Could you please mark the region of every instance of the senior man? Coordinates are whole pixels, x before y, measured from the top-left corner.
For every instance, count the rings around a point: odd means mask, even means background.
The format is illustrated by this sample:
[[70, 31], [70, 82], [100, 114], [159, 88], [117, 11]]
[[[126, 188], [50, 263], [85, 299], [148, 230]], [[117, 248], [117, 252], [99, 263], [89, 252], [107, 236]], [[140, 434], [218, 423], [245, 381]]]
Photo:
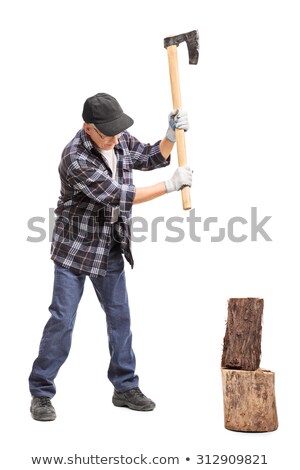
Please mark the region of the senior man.
[[133, 350], [129, 308], [124, 269], [124, 257], [133, 266], [130, 238], [130, 222], [132, 205], [148, 201], [181, 188], [192, 183], [192, 171], [187, 167], [178, 168], [170, 179], [147, 187], [135, 188], [132, 178], [132, 169], [151, 170], [167, 166], [170, 162], [170, 154], [175, 141], [175, 128], [188, 130], [188, 121], [186, 112], [175, 110], [169, 114], [169, 126], [165, 137], [152, 145], [142, 143], [127, 131], [134, 121], [123, 111], [115, 97], [105, 93], [99, 93], [85, 100], [83, 111], [83, 127], [64, 149], [59, 166], [61, 189], [57, 207], [55, 212], [57, 216], [53, 233], [51, 257], [54, 262], [54, 282], [52, 302], [49, 308], [51, 315], [44, 329], [38, 356], [34, 362], [29, 379], [30, 390], [32, 397], [30, 410], [33, 418], [42, 421], [50, 421], [56, 419], [56, 413], [51, 401], [56, 392], [54, 379], [69, 353], [77, 310], [83, 291], [86, 277], [90, 278], [100, 304], [106, 316], [110, 358], [108, 377], [114, 387], [113, 405], [139, 411], [152, 411], [156, 404], [141, 392], [138, 377], [135, 372], [136, 362]]

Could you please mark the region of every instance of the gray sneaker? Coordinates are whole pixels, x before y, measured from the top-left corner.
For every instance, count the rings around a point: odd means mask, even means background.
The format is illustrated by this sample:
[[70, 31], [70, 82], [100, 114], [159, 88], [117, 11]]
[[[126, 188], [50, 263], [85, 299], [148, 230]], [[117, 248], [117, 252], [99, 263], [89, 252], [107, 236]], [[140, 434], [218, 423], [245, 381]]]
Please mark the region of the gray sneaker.
[[115, 389], [112, 401], [115, 406], [122, 407], [127, 407], [133, 410], [140, 411], [152, 411], [156, 406], [154, 402], [150, 399], [145, 396], [138, 387], [137, 387], [124, 392], [117, 392]]
[[33, 397], [31, 403], [30, 411], [31, 411], [32, 418], [39, 421], [51, 421], [55, 420], [56, 416], [56, 413], [54, 408], [49, 397]]

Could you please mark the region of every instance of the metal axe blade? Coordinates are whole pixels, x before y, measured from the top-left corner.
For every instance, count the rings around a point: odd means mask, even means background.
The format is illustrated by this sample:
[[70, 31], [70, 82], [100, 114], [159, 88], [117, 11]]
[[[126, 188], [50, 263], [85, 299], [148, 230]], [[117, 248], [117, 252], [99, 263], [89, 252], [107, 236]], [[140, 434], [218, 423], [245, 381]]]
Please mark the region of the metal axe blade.
[[192, 31], [187, 33], [179, 34], [180, 35], [166, 37], [164, 40], [164, 46], [167, 50], [167, 48], [174, 45], [178, 47], [181, 42], [186, 42], [188, 50], [189, 58], [189, 64], [194, 64], [195, 66], [198, 62], [199, 56], [199, 35], [197, 30]]

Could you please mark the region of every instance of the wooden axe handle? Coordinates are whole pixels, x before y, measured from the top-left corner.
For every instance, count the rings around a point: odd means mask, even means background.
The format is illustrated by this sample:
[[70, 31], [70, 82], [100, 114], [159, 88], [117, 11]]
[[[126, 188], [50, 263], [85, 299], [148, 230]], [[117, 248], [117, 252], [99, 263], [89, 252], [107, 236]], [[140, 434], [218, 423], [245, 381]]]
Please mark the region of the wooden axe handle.
[[[182, 108], [178, 64], [177, 48], [176, 44], [171, 46], [167, 47], [168, 58], [171, 87], [173, 106], [174, 109], [180, 109]], [[184, 129], [176, 129], [176, 141], [178, 158], [178, 162], [179, 166], [183, 166], [187, 165], [186, 151], [185, 142]], [[190, 188], [187, 186], [182, 188], [181, 192], [182, 194], [182, 204], [184, 210], [190, 210], [192, 206], [191, 205]]]

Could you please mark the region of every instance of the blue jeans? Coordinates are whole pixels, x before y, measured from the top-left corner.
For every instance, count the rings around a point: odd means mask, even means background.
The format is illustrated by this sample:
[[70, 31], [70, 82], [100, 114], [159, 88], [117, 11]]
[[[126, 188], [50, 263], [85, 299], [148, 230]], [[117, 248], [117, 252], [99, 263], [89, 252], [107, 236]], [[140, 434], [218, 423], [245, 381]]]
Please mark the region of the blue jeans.
[[[39, 349], [39, 354], [33, 365], [29, 380], [30, 391], [32, 396], [39, 397], [45, 396], [51, 398], [55, 395], [56, 391], [54, 380], [60, 368], [68, 356], [71, 345], [72, 334], [75, 322], [77, 309], [83, 292], [86, 274], [77, 274], [56, 264], [52, 302], [49, 308], [51, 316], [45, 327]], [[106, 315], [107, 330], [109, 342], [110, 360], [108, 372], [108, 377], [116, 390], [122, 392], [138, 386], [138, 377], [135, 373], [135, 357], [132, 347], [132, 336], [130, 326], [130, 313], [126, 286], [123, 257], [118, 243], [112, 242], [109, 258], [107, 273], [105, 277], [90, 278], [101, 306]]]

